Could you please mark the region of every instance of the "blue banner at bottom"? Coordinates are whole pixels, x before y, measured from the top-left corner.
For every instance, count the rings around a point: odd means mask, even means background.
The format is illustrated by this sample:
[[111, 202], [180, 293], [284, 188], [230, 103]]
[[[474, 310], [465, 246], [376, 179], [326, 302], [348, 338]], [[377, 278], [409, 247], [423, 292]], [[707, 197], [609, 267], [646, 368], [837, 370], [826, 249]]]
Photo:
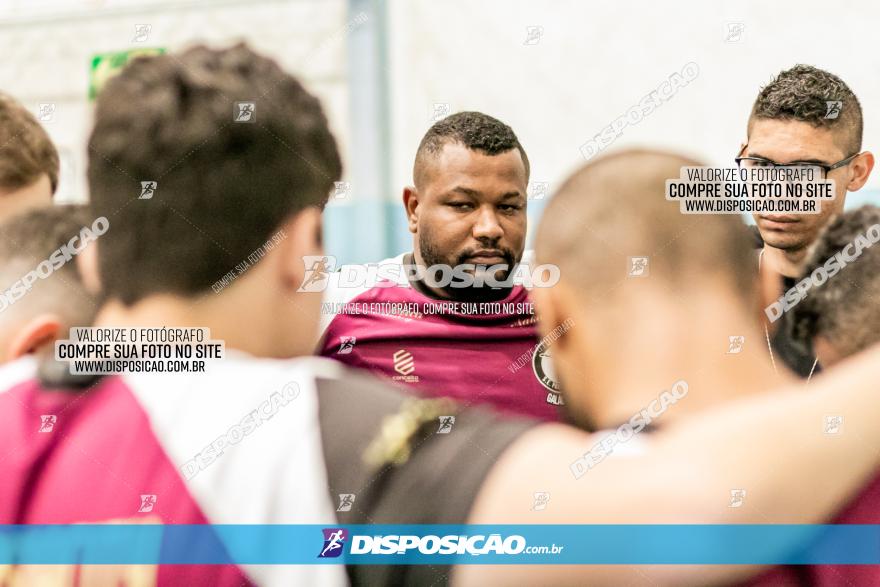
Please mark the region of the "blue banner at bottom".
[[880, 525], [359, 525], [337, 526], [305, 525], [161, 525], [139, 524], [81, 524], [73, 525], [0, 525], [0, 564], [466, 564], [862, 564], [880, 564]]

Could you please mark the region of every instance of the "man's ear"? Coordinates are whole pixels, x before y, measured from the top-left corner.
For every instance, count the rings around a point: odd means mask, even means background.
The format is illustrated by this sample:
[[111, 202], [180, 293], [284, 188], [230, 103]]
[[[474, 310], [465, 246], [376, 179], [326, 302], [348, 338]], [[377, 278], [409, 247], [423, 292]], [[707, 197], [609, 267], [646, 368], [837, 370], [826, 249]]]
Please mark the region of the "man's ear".
[[826, 337], [820, 336], [814, 337], [812, 346], [815, 354], [819, 361], [819, 364], [824, 368], [828, 368], [836, 364], [843, 358], [836, 350], [834, 346]]
[[298, 213], [285, 223], [273, 238], [279, 240], [278, 245], [280, 249], [279, 261], [284, 285], [295, 290], [299, 288], [303, 281], [307, 267], [308, 257], [324, 257], [322, 242], [322, 218], [321, 211], [316, 207], [308, 207]]
[[27, 321], [12, 338], [9, 344], [7, 360], [13, 360], [28, 354], [34, 354], [46, 345], [51, 345], [58, 337], [62, 328], [62, 322], [57, 315], [46, 313], [37, 316]]
[[854, 159], [851, 165], [852, 173], [852, 177], [846, 187], [847, 191], [856, 191], [862, 188], [867, 181], [874, 166], [874, 158], [871, 152], [866, 151]]
[[542, 338], [549, 335], [555, 331], [558, 338], [552, 343], [555, 348], [562, 350], [568, 346], [571, 337], [564, 336], [571, 325], [572, 310], [571, 301], [566, 285], [560, 282], [551, 287], [532, 288], [529, 294], [535, 306], [536, 314], [538, 318], [538, 328]]
[[411, 186], [404, 187], [403, 196], [403, 200], [408, 220], [408, 228], [411, 233], [415, 234], [417, 231], [419, 210], [418, 209], [419, 200], [418, 199], [418, 193], [415, 187]]
[[99, 277], [98, 262], [97, 241], [93, 241], [86, 246], [83, 250], [79, 252], [75, 258], [75, 263], [82, 281], [87, 291], [94, 296], [99, 295], [101, 287]]

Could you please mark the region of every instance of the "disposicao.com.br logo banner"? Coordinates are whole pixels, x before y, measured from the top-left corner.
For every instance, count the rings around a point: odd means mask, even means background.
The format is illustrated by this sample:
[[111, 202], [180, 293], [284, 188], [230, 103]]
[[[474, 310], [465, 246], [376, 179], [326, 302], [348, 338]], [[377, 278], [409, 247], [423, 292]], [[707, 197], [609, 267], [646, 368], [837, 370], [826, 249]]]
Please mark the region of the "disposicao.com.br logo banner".
[[528, 545], [524, 535], [513, 533], [464, 533], [470, 529], [458, 527], [447, 528], [448, 533], [425, 533], [424, 526], [410, 527], [394, 527], [389, 534], [376, 533], [375, 528], [367, 527], [359, 532], [350, 534], [346, 528], [323, 528], [324, 544], [318, 558], [336, 558], [345, 553], [350, 564], [357, 556], [366, 555], [370, 558], [384, 556], [410, 564], [423, 562], [422, 557], [428, 557], [432, 560], [453, 555], [476, 557], [484, 556], [557, 555], [564, 551], [564, 545], [550, 544]]
[[179, 525], [109, 524], [0, 525], [0, 565], [54, 564], [69, 565], [108, 564], [381, 564], [768, 564], [880, 564], [880, 525], [409, 525]]

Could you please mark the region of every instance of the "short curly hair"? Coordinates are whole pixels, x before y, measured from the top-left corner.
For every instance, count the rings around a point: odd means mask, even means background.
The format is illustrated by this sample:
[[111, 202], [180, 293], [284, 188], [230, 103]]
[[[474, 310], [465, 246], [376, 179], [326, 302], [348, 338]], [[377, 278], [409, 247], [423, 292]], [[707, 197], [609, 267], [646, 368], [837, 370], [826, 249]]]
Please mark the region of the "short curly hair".
[[[880, 244], [864, 247], [856, 259], [848, 262], [841, 271], [820, 285], [811, 289], [806, 297], [792, 309], [790, 324], [793, 339], [804, 349], [810, 349], [814, 337], [821, 336], [830, 342], [839, 354], [847, 356], [860, 351], [880, 340]], [[873, 205], [867, 205], [845, 213], [828, 224], [815, 243], [802, 272], [804, 276], [810, 275], [860, 236], [864, 238], [867, 233], [880, 234], [880, 208]]]
[[[824, 127], [836, 131], [841, 147], [848, 156], [861, 151], [863, 128], [862, 110], [858, 99], [846, 83], [836, 75], [809, 65], [799, 64], [778, 74], [772, 82], [760, 90], [753, 106], [749, 121], [749, 132], [755, 119], [795, 120], [807, 123], [815, 127]], [[842, 102], [837, 116], [830, 116], [829, 102]]]
[[422, 139], [417, 150], [413, 173], [416, 184], [420, 184], [421, 167], [425, 158], [439, 153], [447, 143], [458, 143], [469, 149], [492, 156], [514, 149], [519, 150], [528, 179], [530, 171], [530, 164], [525, 151], [511, 127], [499, 120], [483, 113], [474, 111], [465, 111], [453, 114], [440, 120], [430, 127]]

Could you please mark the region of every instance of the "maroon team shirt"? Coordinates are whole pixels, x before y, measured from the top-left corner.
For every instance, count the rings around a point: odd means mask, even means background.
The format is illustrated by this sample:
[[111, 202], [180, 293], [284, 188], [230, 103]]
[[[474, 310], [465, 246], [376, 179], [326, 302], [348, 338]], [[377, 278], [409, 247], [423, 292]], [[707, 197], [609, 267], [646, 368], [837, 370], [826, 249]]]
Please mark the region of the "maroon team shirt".
[[[4, 524], [148, 523], [209, 524], [205, 513], [187, 489], [176, 468], [160, 448], [145, 416], [130, 392], [118, 378], [112, 378], [90, 391], [86, 399], [66, 391], [44, 391], [33, 379], [0, 395], [0, 407], [3, 417], [3, 447], [11, 453], [3, 460], [4, 478], [0, 484], [0, 521]], [[251, 584], [240, 569], [232, 565], [162, 565], [158, 567], [146, 565], [125, 568], [122, 581], [149, 585], [213, 585], [234, 587]], [[54, 565], [46, 569], [38, 569], [30, 579], [55, 584], [76, 585], [75, 574], [85, 581], [85, 570]]]
[[[85, 390], [47, 390], [32, 376], [36, 370], [30, 358], [0, 367], [0, 524], [65, 524], [88, 523], [153, 524], [216, 524], [337, 523], [326, 489], [312, 368], [306, 361], [272, 361], [231, 356], [212, 373], [108, 376]], [[213, 587], [246, 587], [253, 584], [346, 585], [344, 568], [332, 565], [305, 565], [165, 564], [117, 566], [112, 582], [105, 568], [101, 584]], [[47, 565], [16, 567], [0, 565], [0, 585], [94, 585], [101, 566]], [[262, 421], [255, 434], [239, 444], [211, 452], [204, 449], [284, 385], [296, 383], [301, 391], [297, 399]]]
[[[370, 370], [407, 387], [421, 395], [450, 397], [465, 404], [487, 404], [502, 412], [525, 415], [544, 420], [559, 420], [558, 407], [563, 401], [553, 370], [549, 351], [539, 340], [533, 306], [524, 287], [516, 285], [504, 299], [497, 302], [458, 303], [431, 298], [413, 287], [406, 279], [379, 279], [372, 284], [344, 287], [338, 272], [329, 275], [323, 311], [326, 327], [319, 351], [321, 355], [339, 360], [351, 366]], [[383, 266], [405, 263], [402, 255], [377, 264]]]
[[[770, 587], [799, 585], [821, 587], [858, 587], [872, 585], [880, 585], [880, 565], [813, 565], [809, 566], [797, 566], [775, 567], [747, 584], [751, 587]], [[847, 504], [831, 523], [836, 524], [880, 524], [880, 473], [851, 501]]]
[[[809, 568], [809, 583], [813, 585], [830, 587], [838, 585], [880, 585], [880, 565], [818, 565]], [[856, 498], [847, 505], [832, 523], [838, 524], [880, 524], [880, 475], [874, 477]]]

